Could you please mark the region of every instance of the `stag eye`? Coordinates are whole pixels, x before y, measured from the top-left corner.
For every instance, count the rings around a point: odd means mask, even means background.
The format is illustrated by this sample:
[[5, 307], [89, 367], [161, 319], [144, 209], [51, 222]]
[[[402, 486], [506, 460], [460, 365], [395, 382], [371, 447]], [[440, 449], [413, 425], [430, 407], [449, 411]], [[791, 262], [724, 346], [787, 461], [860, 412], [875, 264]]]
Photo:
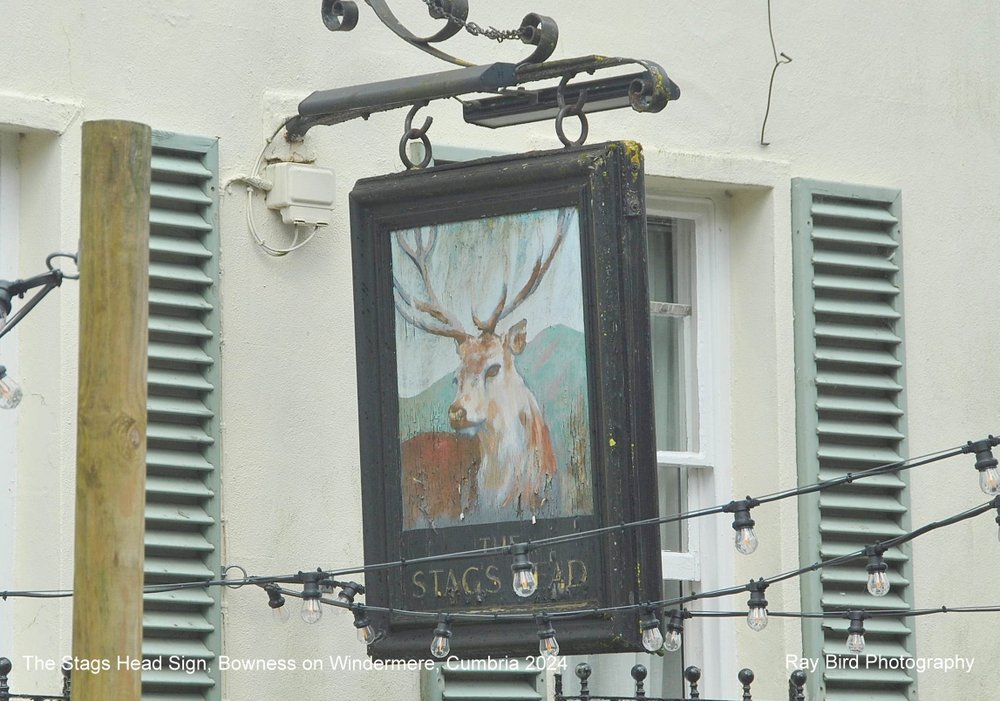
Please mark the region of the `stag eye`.
[[500, 364], [493, 364], [487, 368], [485, 372], [485, 376], [487, 379], [495, 377], [499, 373], [500, 369]]

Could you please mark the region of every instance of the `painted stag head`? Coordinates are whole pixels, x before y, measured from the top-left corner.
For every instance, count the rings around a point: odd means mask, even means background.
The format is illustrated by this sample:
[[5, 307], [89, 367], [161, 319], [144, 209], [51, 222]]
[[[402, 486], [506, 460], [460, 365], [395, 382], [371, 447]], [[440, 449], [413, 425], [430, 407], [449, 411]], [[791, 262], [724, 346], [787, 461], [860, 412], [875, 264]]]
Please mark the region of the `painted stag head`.
[[563, 242], [569, 224], [570, 210], [559, 211], [555, 239], [549, 251], [540, 253], [534, 263], [528, 279], [511, 298], [504, 283], [499, 300], [485, 320], [472, 311], [472, 320], [478, 333], [468, 333], [455, 314], [441, 304], [428, 268], [429, 258], [437, 241], [437, 231], [433, 228], [426, 236], [419, 230], [412, 243], [397, 232], [395, 242], [416, 268], [423, 284], [424, 296], [418, 297], [407, 292], [395, 275], [393, 281], [397, 296], [396, 308], [406, 321], [425, 332], [454, 339], [459, 360], [455, 375], [456, 395], [448, 411], [450, 426], [458, 433], [478, 437], [482, 454], [482, 467], [479, 474], [481, 499], [494, 493], [496, 506], [537, 507], [543, 500], [547, 482], [556, 471], [556, 463], [548, 428], [536, 399], [515, 367], [514, 357], [523, 352], [527, 344], [527, 319], [521, 319], [503, 331], [497, 330], [501, 322], [521, 306], [538, 288]]

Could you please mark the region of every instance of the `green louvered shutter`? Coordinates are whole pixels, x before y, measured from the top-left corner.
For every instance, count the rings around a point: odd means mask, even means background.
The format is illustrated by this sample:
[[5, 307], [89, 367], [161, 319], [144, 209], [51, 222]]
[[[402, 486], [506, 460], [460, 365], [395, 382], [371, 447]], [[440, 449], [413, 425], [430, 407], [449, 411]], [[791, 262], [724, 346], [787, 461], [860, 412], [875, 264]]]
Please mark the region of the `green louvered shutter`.
[[457, 664], [436, 665], [434, 669], [422, 671], [422, 682], [421, 700], [426, 701], [543, 701], [545, 697], [545, 679], [536, 668], [529, 669], [523, 658], [516, 669], [513, 665], [493, 670], [475, 668], [473, 663], [467, 662], [468, 668], [463, 669]]
[[[799, 482], [805, 484], [903, 459], [906, 454], [900, 240], [900, 191], [794, 179], [792, 185], [795, 294], [795, 337]], [[831, 558], [910, 530], [908, 485], [905, 473], [868, 479], [809, 496], [800, 501], [800, 554], [804, 564]], [[876, 599], [866, 591], [865, 560], [802, 578], [802, 610], [907, 609], [913, 604], [909, 545], [886, 552], [891, 588], [887, 596]], [[811, 679], [811, 697], [835, 701], [905, 701], [915, 698], [915, 680], [905, 672], [863, 668], [858, 669], [828, 669], [822, 677]], [[866, 654], [897, 658], [915, 654], [911, 622], [905, 618], [866, 620]], [[840, 619], [803, 621], [804, 654], [811, 658], [846, 654], [847, 620]]]
[[[219, 326], [218, 320], [217, 141], [154, 132], [150, 212], [148, 433], [145, 577], [148, 584], [216, 579], [220, 570], [218, 547], [220, 540], [218, 484], [219, 449], [218, 388]], [[214, 587], [145, 595], [143, 656], [161, 661], [163, 670], [143, 673], [143, 701], [197, 701], [221, 699], [214, 660], [220, 649], [220, 591]], [[194, 674], [169, 670], [172, 657], [194, 666]]]

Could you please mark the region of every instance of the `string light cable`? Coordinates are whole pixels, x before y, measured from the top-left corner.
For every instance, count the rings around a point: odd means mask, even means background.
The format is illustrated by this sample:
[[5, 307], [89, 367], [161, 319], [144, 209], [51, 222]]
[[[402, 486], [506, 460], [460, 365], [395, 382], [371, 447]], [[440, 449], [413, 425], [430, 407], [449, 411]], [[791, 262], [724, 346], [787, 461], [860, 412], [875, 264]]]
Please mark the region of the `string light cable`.
[[[426, 564], [493, 555], [510, 554], [522, 546], [527, 550], [575, 541], [625, 529], [676, 522], [732, 511], [739, 502], [730, 503], [677, 514], [640, 520], [573, 533], [533, 540], [529, 543], [502, 545], [338, 569], [324, 573], [339, 586], [335, 578], [343, 576], [405, 567], [416, 564]], [[982, 443], [1000, 444], [1000, 440], [991, 435], [982, 441], [969, 442], [965, 445], [883, 465], [752, 499], [742, 500], [757, 504], [763, 504], [814, 492], [876, 476], [910, 469], [972, 451], [970, 445], [980, 448], [978, 459], [983, 460], [990, 449]], [[245, 577], [240, 580], [223, 578], [218, 580], [196, 581], [157, 585], [146, 585], [145, 593], [157, 593], [209, 586], [223, 585], [235, 588], [248, 584], [298, 583], [297, 575], [288, 575]], [[0, 592], [0, 597], [25, 596], [36, 594], [57, 598], [61, 595], [72, 595], [60, 591]], [[843, 558], [854, 559], [863, 555], [863, 550], [836, 559], [836, 565]], [[744, 592], [745, 586], [724, 590], [728, 593]], [[974, 509], [976, 515], [992, 507], [985, 505]], [[801, 570], [810, 571], [818, 566], [815, 564]], [[883, 544], [893, 542], [909, 534], [905, 534]], [[707, 593], [690, 596], [708, 597]], [[972, 516], [958, 515], [964, 519]]]
[[[145, 586], [144, 593], [157, 593], [215, 586], [237, 589], [250, 584], [263, 588], [268, 595], [268, 602], [277, 618], [285, 619], [284, 596], [303, 599], [302, 618], [308, 622], [317, 622], [322, 614], [319, 604], [323, 604], [353, 610], [360, 639], [368, 644], [375, 642], [383, 635], [374, 631], [367, 618], [367, 611], [387, 614], [391, 617], [421, 619], [435, 618], [441, 626], [443, 614], [449, 631], [452, 621], [534, 621], [539, 624], [540, 647], [555, 648], [553, 621], [630, 611], [641, 611], [640, 628], [651, 643], [657, 636], [652, 630], [659, 627], [659, 612], [671, 606], [682, 607], [671, 611], [666, 641], [674, 643], [683, 627], [683, 619], [709, 612], [689, 612], [682, 605], [703, 599], [716, 598], [747, 592], [751, 594], [747, 619], [752, 628], [759, 629], [766, 625], [766, 618], [784, 615], [767, 611], [763, 593], [767, 586], [827, 567], [846, 563], [859, 558], [868, 558], [868, 571], [881, 571], [879, 559], [887, 550], [933, 531], [994, 510], [1000, 514], [1000, 494], [991, 501], [942, 520], [932, 522], [912, 531], [841, 556], [738, 586], [641, 604], [545, 613], [543, 622], [535, 613], [443, 613], [371, 606], [355, 603], [355, 596], [364, 593], [364, 585], [339, 581], [335, 577], [351, 573], [482, 555], [486, 553], [515, 555], [514, 574], [523, 573], [528, 543], [450, 553], [364, 567], [327, 572], [321, 569], [278, 576], [249, 576], [243, 568], [231, 565], [225, 571], [236, 569], [243, 573], [242, 577]], [[725, 512], [737, 514], [759, 504], [831, 487], [878, 474], [907, 469], [963, 453], [975, 453], [979, 471], [993, 459], [991, 451], [1000, 441], [991, 437], [962, 447], [878, 467], [795, 489], [660, 519], [652, 519], [593, 530], [591, 535], [636, 526]], [[72, 596], [74, 592], [66, 590], [0, 592], [0, 598], [63, 598]], [[908, 615], [897, 610], [883, 611], [863, 611], [851, 621], [863, 637], [863, 619], [881, 615]], [[921, 609], [918, 615], [954, 611], [985, 611], [984, 607], [948, 608]], [[566, 542], [564, 535], [533, 542], [534, 546], [555, 542]], [[281, 583], [301, 584], [304, 588], [299, 592], [280, 587]], [[322, 597], [324, 592], [332, 592], [339, 587], [341, 591], [336, 599]], [[817, 615], [847, 617], [842, 612], [825, 612]]]
[[292, 244], [285, 248], [275, 248], [266, 243], [258, 233], [253, 212], [254, 196], [255, 191], [266, 193], [272, 189], [272, 183], [260, 176], [260, 168], [267, 150], [277, 136], [293, 118], [289, 118], [276, 128], [274, 132], [267, 138], [256, 159], [250, 176], [242, 175], [231, 178], [227, 183], [227, 187], [233, 183], [242, 183], [246, 185], [247, 201], [245, 210], [247, 227], [255, 242], [264, 252], [273, 257], [282, 257], [308, 244], [314, 237], [321, 226], [315, 224], [305, 239], [299, 241], [302, 224], [294, 224], [294, 234]]

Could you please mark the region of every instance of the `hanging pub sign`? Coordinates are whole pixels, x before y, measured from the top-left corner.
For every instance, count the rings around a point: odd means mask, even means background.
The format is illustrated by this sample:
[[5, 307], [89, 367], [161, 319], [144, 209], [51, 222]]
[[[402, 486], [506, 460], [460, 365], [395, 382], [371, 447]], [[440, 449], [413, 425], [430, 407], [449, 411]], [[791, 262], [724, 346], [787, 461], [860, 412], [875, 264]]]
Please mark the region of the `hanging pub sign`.
[[[400, 613], [368, 612], [382, 634], [368, 652], [379, 659], [428, 658], [435, 621], [407, 616], [404, 611], [452, 614], [451, 653], [460, 657], [538, 655], [539, 639], [533, 615], [550, 615], [563, 654], [642, 650], [636, 610], [558, 618], [559, 613], [633, 605], [662, 598], [658, 527], [626, 528], [562, 544], [543, 544], [545, 539], [657, 516], [646, 261], [644, 187], [640, 146], [626, 141], [600, 145], [488, 159], [360, 180], [351, 193], [351, 207], [365, 558], [367, 564], [405, 561], [404, 565], [368, 572], [366, 605], [394, 609]], [[526, 542], [536, 591], [524, 599], [512, 590], [512, 555], [495, 548]], [[467, 614], [524, 614], [520, 620], [466, 620]], [[428, 556], [469, 551], [465, 558], [435, 561]]]

